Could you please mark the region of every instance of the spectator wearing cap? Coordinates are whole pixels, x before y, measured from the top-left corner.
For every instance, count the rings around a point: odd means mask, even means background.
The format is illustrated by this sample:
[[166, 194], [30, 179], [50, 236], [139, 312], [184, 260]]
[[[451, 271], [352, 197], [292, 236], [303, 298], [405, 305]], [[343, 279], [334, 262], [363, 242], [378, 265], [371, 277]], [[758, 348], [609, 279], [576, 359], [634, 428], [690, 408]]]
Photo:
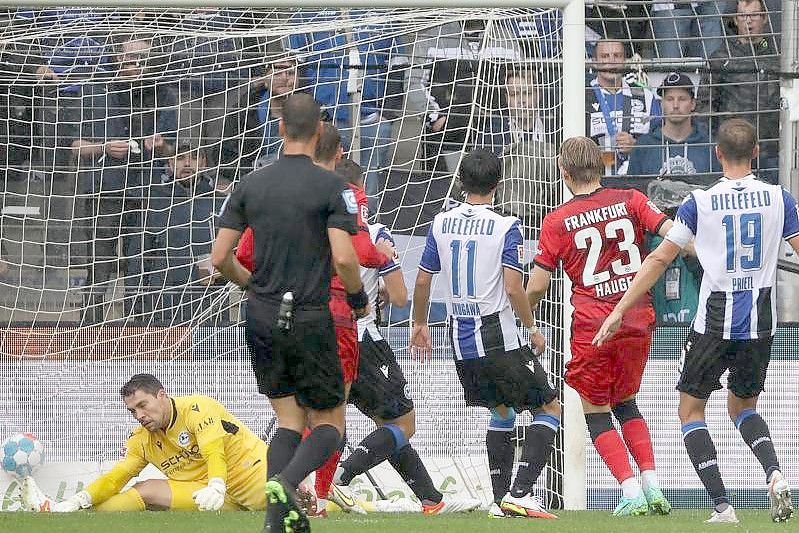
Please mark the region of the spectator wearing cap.
[[719, 170], [719, 165], [707, 133], [694, 119], [696, 105], [695, 96], [695, 87], [691, 79], [685, 74], [671, 72], [664, 80], [658, 90], [664, 115], [662, 126], [656, 126], [650, 133], [639, 138], [629, 160], [628, 175], [665, 177], [706, 175]]
[[629, 84], [623, 75], [626, 59], [625, 45], [619, 40], [605, 39], [597, 42], [594, 54], [595, 67], [597, 71], [596, 77], [589, 82], [586, 93], [586, 129], [588, 136], [595, 140], [603, 151], [613, 153], [613, 164], [609, 165], [611, 175], [622, 175], [627, 173], [628, 157], [641, 136], [650, 133], [651, 129], [660, 124], [661, 108], [655, 94], [647, 88]]
[[296, 91], [298, 87], [296, 58], [279, 50], [272, 50], [273, 57], [267, 62], [264, 74], [253, 79], [247, 92], [243, 94], [238, 112], [228, 114], [225, 118], [225, 140], [222, 145], [222, 156], [221, 163], [228, 178], [240, 176], [269, 164], [277, 158], [282, 148], [282, 139], [279, 134], [279, 122], [282, 115], [283, 104], [288, 96]]
[[134, 239], [129, 239], [124, 255], [129, 257], [126, 281], [126, 313], [133, 312], [137, 320], [149, 324], [166, 325], [191, 321], [197, 318], [201, 311], [210, 307], [213, 290], [206, 287], [214, 281], [209, 275], [207, 264], [214, 233], [214, 220], [230, 190], [230, 183], [209, 173], [207, 152], [196, 140], [177, 142], [176, 154], [166, 160], [167, 164], [159, 179], [154, 180], [143, 208], [143, 231]]
[[774, 39], [766, 34], [768, 23], [768, 13], [764, 0], [738, 0], [734, 20], [738, 37], [727, 41], [727, 46], [719, 48], [709, 60], [709, 69], [703, 80], [699, 96], [699, 108], [702, 113], [710, 113], [711, 133], [715, 132], [719, 124], [729, 118], [744, 118], [755, 126], [760, 146], [757, 176], [773, 183], [777, 182], [780, 99], [780, 86], [779, 82], [780, 58]]

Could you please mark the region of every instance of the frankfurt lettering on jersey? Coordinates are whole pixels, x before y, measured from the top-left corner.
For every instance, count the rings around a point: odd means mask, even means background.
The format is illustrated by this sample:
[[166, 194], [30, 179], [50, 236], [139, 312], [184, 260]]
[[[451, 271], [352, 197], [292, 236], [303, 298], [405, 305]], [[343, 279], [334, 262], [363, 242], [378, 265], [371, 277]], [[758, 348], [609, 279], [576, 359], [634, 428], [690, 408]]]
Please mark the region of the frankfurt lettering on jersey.
[[744, 191], [736, 193], [731, 193], [727, 192], [718, 194], [711, 195], [711, 207], [712, 211], [738, 209], [747, 209], [771, 206], [771, 202], [770, 195], [768, 190], [757, 190], [755, 191]]
[[482, 218], [476, 219], [471, 219], [460, 217], [454, 218], [444, 218], [442, 221], [442, 234], [464, 235], [493, 235], [495, 223], [494, 220]]
[[618, 203], [606, 206], [567, 217], [564, 220], [564, 224], [567, 231], [572, 231], [579, 228], [612, 219], [628, 216], [627, 205], [623, 202]]

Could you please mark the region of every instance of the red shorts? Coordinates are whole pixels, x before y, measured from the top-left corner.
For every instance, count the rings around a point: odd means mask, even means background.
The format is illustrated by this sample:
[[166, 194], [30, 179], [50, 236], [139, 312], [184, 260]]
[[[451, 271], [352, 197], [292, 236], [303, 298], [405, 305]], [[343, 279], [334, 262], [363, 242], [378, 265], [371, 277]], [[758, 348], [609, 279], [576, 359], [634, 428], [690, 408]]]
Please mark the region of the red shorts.
[[592, 337], [580, 336], [572, 339], [571, 346], [572, 358], [566, 365], [565, 382], [578, 392], [582, 398], [595, 405], [615, 405], [638, 392], [648, 357], [653, 332], [651, 327], [630, 329], [624, 327], [600, 347], [592, 346], [591, 341]]
[[357, 324], [353, 318], [352, 311], [346, 300], [331, 291], [331, 298], [329, 302], [329, 307], [335, 327], [335, 331], [338, 348], [338, 352], [345, 384], [351, 384], [357, 379], [359, 360], [359, 347], [357, 331]]

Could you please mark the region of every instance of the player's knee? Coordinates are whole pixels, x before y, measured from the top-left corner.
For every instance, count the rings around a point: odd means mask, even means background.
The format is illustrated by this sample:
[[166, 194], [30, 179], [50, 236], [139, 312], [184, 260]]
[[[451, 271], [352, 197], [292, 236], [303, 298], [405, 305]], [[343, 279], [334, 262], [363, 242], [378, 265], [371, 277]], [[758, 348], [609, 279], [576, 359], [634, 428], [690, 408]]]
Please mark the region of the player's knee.
[[546, 414], [560, 419], [562, 411], [561, 405], [557, 398], [548, 403], [543, 405], [540, 410], [542, 412]]
[[416, 411], [412, 410], [404, 415], [403, 415], [396, 419], [391, 422], [402, 430], [407, 439], [410, 439], [415, 433], [415, 412]]
[[596, 412], [592, 413], [588, 413], [584, 414], [586, 422], [592, 441], [595, 442], [599, 436], [614, 429], [613, 423], [609, 412]]
[[631, 398], [612, 407], [613, 414], [620, 424], [622, 425], [630, 420], [638, 418], [643, 418], [637, 405], [635, 398]]
[[516, 413], [513, 408], [502, 405], [490, 409], [491, 417], [489, 424], [489, 430], [496, 430], [505, 431], [509, 429], [513, 429], [515, 425]]
[[739, 398], [730, 393], [728, 397], [727, 406], [728, 415], [731, 421], [737, 425], [738, 419], [744, 411], [755, 410], [756, 406], [756, 398]]
[[148, 479], [137, 483], [132, 487], [137, 491], [148, 508], [168, 508], [171, 500], [171, 495], [167, 484], [165, 480]]

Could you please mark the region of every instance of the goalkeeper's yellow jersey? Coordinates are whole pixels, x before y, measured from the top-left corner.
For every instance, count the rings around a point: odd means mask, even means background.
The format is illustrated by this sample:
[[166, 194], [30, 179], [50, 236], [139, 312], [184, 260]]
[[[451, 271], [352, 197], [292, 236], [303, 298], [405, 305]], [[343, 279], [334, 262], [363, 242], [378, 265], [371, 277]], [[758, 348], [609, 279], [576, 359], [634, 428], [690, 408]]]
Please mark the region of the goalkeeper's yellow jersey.
[[261, 476], [253, 476], [257, 464], [266, 462], [267, 445], [215, 399], [200, 395], [169, 398], [173, 408], [171, 420], [167, 429], [150, 432], [143, 427], [135, 428], [129, 437], [124, 457], [108, 472], [85, 488], [92, 497], [93, 504], [97, 505], [117, 493], [149, 463], [158, 468], [167, 478], [177, 481], [194, 481], [207, 482], [208, 478], [217, 477], [224, 479], [229, 491], [235, 493], [249, 488], [244, 486], [254, 482], [265, 483]]

